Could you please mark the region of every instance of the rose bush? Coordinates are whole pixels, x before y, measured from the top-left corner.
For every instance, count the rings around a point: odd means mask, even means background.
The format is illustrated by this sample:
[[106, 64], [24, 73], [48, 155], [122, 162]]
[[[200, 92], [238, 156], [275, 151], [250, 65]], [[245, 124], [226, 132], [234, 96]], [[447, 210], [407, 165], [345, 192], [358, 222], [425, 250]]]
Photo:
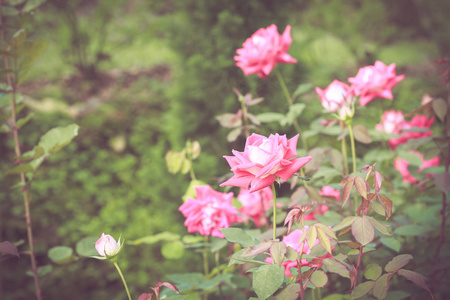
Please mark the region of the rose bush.
[[236, 61], [236, 66], [240, 67], [246, 76], [252, 74], [256, 74], [261, 78], [266, 78], [270, 73], [277, 63], [295, 63], [298, 61], [290, 56], [287, 52], [292, 42], [290, 34], [291, 25], [288, 25], [282, 35], [278, 35], [278, 30], [276, 25], [273, 24], [266, 28], [261, 28], [243, 43], [243, 48], [241, 48], [236, 51], [238, 55], [234, 56], [234, 60]]
[[233, 156], [223, 156], [229, 164], [234, 175], [231, 179], [221, 184], [221, 186], [234, 186], [246, 188], [250, 187], [250, 192], [254, 192], [271, 185], [275, 180], [278, 177], [286, 181], [296, 172], [307, 163], [311, 160], [311, 156], [300, 158], [294, 158], [297, 154], [296, 147], [299, 134], [288, 140], [285, 135], [280, 136], [279, 134], [271, 135], [267, 138], [258, 134], [252, 134], [246, 141], [244, 152], [239, 152], [232, 149]]

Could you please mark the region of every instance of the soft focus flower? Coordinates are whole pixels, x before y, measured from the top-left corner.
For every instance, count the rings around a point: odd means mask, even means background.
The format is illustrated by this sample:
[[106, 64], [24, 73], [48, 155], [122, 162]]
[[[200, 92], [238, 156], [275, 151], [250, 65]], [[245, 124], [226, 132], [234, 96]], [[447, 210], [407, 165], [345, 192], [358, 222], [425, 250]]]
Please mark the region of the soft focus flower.
[[198, 186], [194, 187], [196, 194], [196, 198], [187, 198], [187, 201], [180, 206], [179, 209], [186, 218], [184, 225], [185, 225], [190, 233], [197, 232], [204, 236], [214, 236], [223, 238], [224, 237], [220, 229], [223, 228], [229, 228], [230, 224], [237, 221], [237, 210], [232, 205], [233, 193], [221, 193], [214, 190], [208, 185], [204, 186]]
[[[405, 183], [409, 182], [413, 184], [418, 184], [419, 180], [413, 176], [411, 174], [410, 170], [408, 169], [409, 163], [407, 160], [400, 158], [395, 158], [394, 161], [394, 168], [401, 174], [403, 178], [403, 182]], [[424, 160], [424, 158], [422, 154], [414, 150], [410, 150], [409, 152], [413, 153], [419, 157], [422, 161], [422, 162], [421, 166], [417, 169], [417, 173], [421, 173], [424, 169], [429, 168], [434, 166], [438, 166], [440, 162], [440, 158], [438, 156], [433, 158], [429, 160]]]
[[389, 110], [389, 111], [384, 112], [382, 116], [381, 122], [380, 124], [376, 124], [375, 128], [378, 130], [388, 134], [399, 134], [400, 132], [401, 127], [404, 122], [404, 116], [402, 111]]
[[391, 150], [395, 150], [396, 147], [407, 142], [408, 140], [421, 138], [428, 137], [432, 135], [432, 130], [424, 131], [411, 131], [415, 129], [415, 128], [420, 129], [428, 128], [429, 129], [432, 125], [434, 121], [434, 116], [429, 119], [424, 115], [416, 115], [409, 121], [405, 121], [401, 124], [400, 133], [401, 134], [400, 138], [396, 138], [390, 139], [388, 143], [391, 147]]
[[[320, 204], [316, 206], [315, 206], [313, 210], [304, 217], [304, 220], [316, 220], [315, 215], [322, 215], [326, 212], [328, 211], [328, 206], [324, 204]], [[340, 201], [340, 190], [337, 190], [332, 187], [328, 186], [324, 186], [321, 191], [317, 192], [322, 196], [329, 197], [336, 199], [336, 201]]]
[[221, 186], [235, 186], [245, 188], [250, 187], [250, 192], [254, 192], [271, 185], [275, 180], [277, 176], [286, 181], [296, 172], [307, 163], [311, 160], [311, 156], [300, 158], [294, 158], [297, 154], [296, 147], [299, 134], [287, 141], [285, 134], [281, 136], [277, 134], [266, 137], [256, 134], [252, 134], [246, 141], [244, 152], [239, 152], [232, 149], [233, 156], [223, 156], [229, 164], [234, 175], [231, 179], [221, 184]]
[[270, 73], [277, 63], [295, 63], [298, 61], [291, 57], [287, 52], [292, 42], [290, 34], [291, 25], [288, 25], [282, 35], [278, 35], [278, 30], [276, 25], [273, 24], [266, 28], [261, 28], [243, 43], [243, 48], [241, 48], [236, 51], [238, 55], [233, 57], [237, 66], [241, 68], [246, 76], [252, 74], [256, 73], [259, 77], [264, 79]]
[[[282, 241], [288, 246], [296, 250], [299, 254], [301, 251], [302, 245], [299, 241], [303, 231], [299, 229], [296, 229], [289, 234], [283, 237]], [[285, 261], [280, 264], [285, 267], [285, 276], [290, 277], [294, 277], [289, 270], [292, 268], [298, 268], [298, 261]], [[303, 248], [303, 254], [310, 254], [311, 250], [305, 241]], [[308, 266], [312, 267], [313, 265], [305, 259], [301, 259], [301, 267]], [[265, 262], [272, 263], [272, 257], [265, 258]], [[319, 244], [319, 240], [317, 238], [313, 246]], [[304, 226], [302, 230], [307, 230], [309, 226]], [[329, 257], [331, 256], [328, 254], [321, 258]]]
[[350, 87], [346, 84], [335, 79], [328, 87], [323, 90], [318, 87], [315, 88], [316, 93], [317, 93], [322, 104], [324, 108], [327, 112], [339, 112], [340, 108], [344, 106], [347, 102], [349, 97], [351, 97], [350, 91]]
[[103, 232], [101, 236], [96, 242], [95, 247], [100, 256], [105, 257], [110, 257], [114, 256], [119, 252], [121, 247], [120, 240], [117, 243], [115, 240], [111, 235], [105, 235]]
[[352, 84], [351, 88], [353, 93], [357, 96], [360, 96], [359, 103], [364, 106], [377, 97], [384, 98], [392, 100], [393, 98], [391, 90], [396, 84], [404, 79], [404, 75], [396, 76], [395, 63], [387, 66], [381, 61], [376, 61], [373, 66], [367, 66], [360, 69], [355, 77], [348, 78], [348, 81]]
[[[247, 189], [241, 189], [239, 194], [237, 198], [243, 206], [239, 208], [239, 212], [243, 215], [251, 218], [257, 227], [261, 227], [266, 220], [265, 216], [265, 212], [271, 207], [271, 203], [273, 200], [273, 193], [271, 187], [266, 187], [256, 192], [252, 193]], [[248, 218], [239, 218], [238, 222], [243, 222]]]
[[317, 193], [322, 196], [334, 198], [337, 200], [335, 201], [340, 201], [340, 190], [338, 189], [334, 189], [333, 187], [327, 186], [323, 186], [323, 188]]

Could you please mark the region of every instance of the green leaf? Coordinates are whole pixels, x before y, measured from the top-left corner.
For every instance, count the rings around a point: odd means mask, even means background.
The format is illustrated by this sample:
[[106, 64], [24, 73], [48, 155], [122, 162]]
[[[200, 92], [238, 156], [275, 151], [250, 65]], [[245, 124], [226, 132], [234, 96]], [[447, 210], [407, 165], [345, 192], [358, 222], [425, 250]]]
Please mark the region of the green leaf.
[[369, 243], [374, 239], [375, 235], [374, 227], [373, 226], [367, 218], [367, 217], [363, 216], [358, 218], [353, 222], [352, 227], [352, 233], [355, 238], [361, 245], [365, 245]]
[[422, 275], [416, 272], [408, 270], [402, 269], [401, 268], [398, 272], [398, 274], [402, 276], [411, 281], [418, 286], [426, 290], [431, 293], [431, 292], [426, 283], [426, 278]]
[[350, 216], [345, 218], [344, 219], [341, 223], [340, 223], [336, 225], [331, 229], [334, 231], [338, 231], [342, 229], [346, 228], [352, 225], [355, 220], [359, 218], [355, 216]]
[[23, 163], [19, 165], [7, 171], [6, 170], [6, 174], [18, 174], [23, 173], [32, 172], [35, 170], [31, 164], [27, 163]]
[[282, 242], [275, 242], [277, 241], [273, 242], [270, 248], [270, 251], [272, 259], [280, 266], [285, 257], [286, 251], [287, 253], [287, 248], [285, 244]]
[[188, 298], [188, 295], [174, 295], [164, 298], [166, 300], [184, 300]]
[[370, 205], [373, 210], [378, 214], [383, 216], [387, 215], [386, 214], [384, 207], [381, 204], [376, 201], [372, 200], [371, 202], [370, 200]]
[[48, 252], [48, 257], [54, 262], [58, 264], [65, 264], [70, 263], [72, 259], [73, 249], [69, 247], [65, 246], [58, 246], [51, 248]]
[[366, 181], [362, 178], [358, 176], [355, 179], [354, 184], [357, 191], [362, 197], [367, 198], [367, 188]]
[[337, 238], [334, 232], [328, 227], [320, 223], [317, 223], [313, 225], [319, 228], [330, 237], [336, 240]]
[[8, 43], [12, 46], [15, 47], [20, 47], [25, 40], [27, 36], [27, 31], [25, 28], [21, 28], [16, 32], [14, 34]]
[[267, 113], [263, 113], [259, 114], [256, 116], [261, 123], [265, 123], [278, 122], [281, 124], [285, 119], [285, 115], [280, 113], [268, 112]]
[[[286, 120], [287, 124], [293, 124], [294, 120], [295, 120], [301, 115], [304, 110], [306, 106], [304, 103], [298, 103], [291, 105], [289, 108], [289, 110], [286, 116], [287, 118]], [[283, 127], [283, 124], [282, 125]]]
[[179, 291], [192, 289], [198, 287], [206, 281], [206, 277], [203, 274], [199, 273], [177, 273], [175, 274], [170, 274], [166, 276], [170, 279], [170, 281], [172, 282], [181, 290]]
[[325, 286], [328, 281], [328, 277], [327, 276], [323, 271], [319, 270], [318, 270], [314, 272], [313, 273], [310, 278], [311, 282], [315, 287], [320, 288]]
[[[351, 249], [351, 250], [347, 252], [347, 255], [359, 255], [359, 249]], [[367, 247], [368, 246], [364, 247], [362, 253], [366, 253], [371, 252], [376, 250], [375, 248]]]
[[369, 280], [377, 280], [380, 276], [382, 272], [382, 267], [377, 264], [369, 264], [365, 269], [364, 274], [365, 278]]
[[71, 124], [65, 127], [57, 127], [50, 130], [45, 134], [41, 138], [38, 145], [42, 147], [45, 151], [45, 152], [50, 154], [54, 154], [70, 143], [78, 134], [79, 126], [75, 124]]
[[385, 270], [387, 272], [394, 272], [402, 268], [406, 265], [413, 259], [412, 255], [408, 254], [403, 254], [395, 257], [387, 264], [386, 263]]
[[433, 110], [438, 118], [440, 119], [440, 121], [444, 122], [448, 109], [448, 105], [447, 104], [442, 98], [437, 98], [439, 99], [434, 99], [432, 102], [432, 106]]
[[180, 241], [174, 241], [172, 242], [167, 242], [162, 245], [161, 250], [161, 254], [167, 259], [178, 259], [182, 257], [184, 253], [184, 244]]
[[222, 228], [221, 231], [229, 242], [242, 244], [241, 245], [244, 247], [254, 246], [255, 244], [251, 236], [248, 235], [245, 231], [240, 228]]
[[35, 114], [31, 113], [29, 114], [24, 118], [22, 118], [16, 121], [18, 122], [16, 123], [17, 127], [21, 128], [22, 127], [35, 116], [33, 115]]
[[327, 234], [321, 228], [317, 228], [317, 234], [319, 241], [320, 245], [326, 250], [327, 250], [327, 252], [331, 254], [331, 245], [330, 240]]
[[26, 4], [22, 9], [23, 12], [28, 12], [37, 8], [41, 5], [47, 1], [45, 0], [28, 0]]
[[312, 249], [313, 248], [317, 238], [317, 230], [315, 226], [310, 226], [306, 231], [306, 240], [308, 244], [310, 249]]
[[129, 241], [128, 240], [127, 244], [138, 246], [136, 245], [144, 244], [151, 245], [162, 241], [169, 242], [179, 241], [180, 239], [180, 235], [178, 234], [173, 233], [165, 231], [166, 232], [162, 232], [155, 235], [146, 236], [135, 240]]
[[386, 297], [389, 287], [389, 280], [392, 275], [390, 274], [384, 274], [376, 280], [376, 281], [373, 288], [373, 295], [378, 299], [383, 299]]
[[76, 251], [79, 256], [88, 257], [95, 256], [99, 255], [96, 249], [95, 248], [95, 244], [98, 239], [98, 237], [86, 237], [79, 241], [76, 245]]
[[375, 282], [373, 281], [369, 281], [362, 283], [355, 287], [352, 292], [351, 295], [351, 299], [357, 299], [362, 297], [368, 293], [374, 286]]
[[241, 257], [253, 257], [257, 255], [261, 254], [269, 250], [275, 241], [264, 241], [252, 247], [248, 247], [244, 249], [244, 251], [241, 255]]
[[372, 141], [372, 140], [367, 130], [363, 125], [359, 124], [354, 126], [353, 127], [354, 137], [358, 142], [366, 144], [370, 144]]
[[272, 264], [270, 265], [264, 265], [258, 268], [258, 270], [253, 273], [253, 283], [252, 285], [256, 293], [261, 300], [265, 300], [276, 292], [282, 284], [284, 279], [284, 267], [280, 267], [277, 265]]
[[325, 266], [328, 271], [329, 272], [338, 274], [343, 277], [350, 278], [350, 274], [349, 272], [350, 266], [348, 267], [347, 268], [346, 264], [333, 258], [327, 258], [323, 260], [324, 267]]
[[394, 238], [391, 238], [381, 237], [380, 240], [381, 243], [387, 247], [397, 252], [399, 252], [401, 248], [401, 242]]
[[418, 155], [413, 152], [407, 151], [400, 151], [399, 153], [399, 157], [405, 160], [412, 166], [420, 167], [422, 164], [422, 160]]
[[294, 300], [298, 299], [298, 294], [300, 291], [300, 287], [298, 283], [293, 283], [289, 284], [272, 298], [275, 300]]
[[431, 228], [419, 225], [411, 224], [410, 225], [406, 225], [398, 227], [395, 231], [396, 236], [397, 235], [408, 236], [417, 236], [422, 235], [432, 230], [431, 229]]
[[19, 12], [16, 8], [8, 6], [6, 6], [2, 5], [2, 12], [1, 10], [2, 16], [16, 16], [20, 13]]
[[301, 83], [296, 89], [292, 95], [292, 99], [293, 97], [294, 99], [299, 96], [304, 94], [307, 93], [312, 90], [314, 86], [310, 83]]
[[241, 135], [242, 131], [243, 130], [239, 127], [237, 128], [235, 128], [228, 133], [227, 136], [227, 141], [229, 142], [233, 142]]
[[[366, 216], [366, 217], [375, 228], [377, 231], [386, 236], [391, 236], [391, 235], [388, 230], [386, 226], [377, 220], [372, 217], [368, 216]], [[371, 202], [373, 202], [372, 200]]]

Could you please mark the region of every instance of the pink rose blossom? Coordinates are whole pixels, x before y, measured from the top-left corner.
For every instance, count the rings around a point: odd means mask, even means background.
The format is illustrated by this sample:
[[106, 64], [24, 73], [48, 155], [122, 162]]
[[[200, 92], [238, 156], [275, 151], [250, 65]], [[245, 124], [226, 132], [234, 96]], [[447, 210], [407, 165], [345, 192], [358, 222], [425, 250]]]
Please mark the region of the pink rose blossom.
[[[241, 189], [237, 199], [241, 202], [242, 206], [239, 210], [241, 214], [250, 218], [251, 218], [257, 227], [261, 227], [266, 221], [264, 214], [271, 207], [271, 203], [273, 200], [273, 195], [272, 190], [269, 186], [251, 194], [248, 189]], [[247, 218], [239, 218], [238, 222], [246, 221]]]
[[298, 61], [291, 57], [287, 52], [292, 42], [290, 34], [291, 27], [289, 24], [282, 35], [278, 35], [278, 30], [276, 25], [273, 24], [266, 28], [261, 28], [243, 43], [243, 48], [241, 48], [236, 51], [238, 55], [233, 57], [237, 66], [241, 68], [246, 76], [252, 74], [256, 74], [261, 78], [265, 79], [268, 74], [270, 73], [277, 63], [295, 63]]
[[296, 147], [299, 134], [287, 141], [285, 134], [281, 136], [277, 134], [266, 137], [256, 134], [252, 134], [246, 141], [244, 152], [239, 152], [232, 149], [233, 156], [223, 156], [229, 164], [234, 175], [231, 179], [221, 184], [221, 186], [235, 186], [245, 188], [250, 187], [250, 192], [254, 192], [271, 185], [275, 180], [277, 176], [286, 181], [296, 172], [307, 163], [311, 160], [311, 156], [300, 158], [294, 158], [297, 154]]
[[404, 121], [401, 125], [400, 132], [401, 136], [398, 138], [390, 139], [388, 143], [391, 147], [391, 150], [395, 150], [396, 147], [407, 142], [408, 140], [421, 138], [428, 137], [432, 135], [432, 131], [431, 130], [423, 132], [413, 131], [409, 131], [410, 129], [419, 128], [427, 128], [429, 129], [432, 125], [434, 121], [434, 116], [429, 119], [424, 115], [416, 115], [409, 121]]
[[[302, 236], [303, 231], [299, 229], [296, 229], [289, 234], [283, 237], [282, 241], [288, 246], [300, 253], [302, 246], [299, 242], [301, 234]], [[285, 267], [285, 276], [290, 277], [294, 277], [289, 270], [292, 268], [298, 268], [298, 261], [285, 261], [280, 264]], [[311, 251], [306, 241], [303, 248], [303, 254], [308, 255]], [[301, 266], [308, 266], [312, 267], [313, 265], [305, 259], [301, 259]], [[272, 263], [272, 259], [273, 258], [269, 257], [264, 260], [268, 263]], [[313, 246], [319, 244], [319, 240], [317, 238]], [[307, 230], [309, 227], [304, 225], [303, 230]], [[328, 254], [321, 258], [332, 257]]]
[[404, 75], [396, 76], [395, 63], [387, 66], [381, 61], [376, 61], [374, 66], [367, 66], [360, 69], [355, 77], [348, 78], [348, 81], [352, 84], [351, 89], [356, 96], [360, 96], [359, 103], [363, 106], [367, 104], [376, 97], [389, 99], [392, 100], [393, 98], [391, 90], [396, 84], [404, 79]]
[[187, 227], [189, 233], [197, 232], [204, 236], [214, 236], [222, 238], [224, 237], [220, 229], [223, 228], [229, 228], [230, 224], [237, 221], [237, 210], [232, 205], [233, 193], [221, 193], [214, 190], [208, 185], [204, 186], [198, 186], [194, 187], [196, 194], [196, 198], [187, 198], [187, 201], [180, 206], [179, 209], [186, 218], [184, 225]]
[[378, 130], [388, 134], [399, 134], [400, 132], [401, 127], [404, 122], [404, 119], [403, 112], [399, 110], [397, 113], [395, 110], [391, 110], [384, 112], [382, 116], [381, 122], [380, 124], [376, 124], [375, 128]]
[[114, 241], [116, 240], [110, 235], [105, 235], [103, 232], [101, 236], [96, 242], [95, 247], [100, 256], [105, 257], [109, 256], [107, 257], [115, 256], [119, 252], [121, 247], [120, 240], [119, 238], [119, 242]]
[[[409, 162], [404, 159], [400, 158], [396, 158], [395, 160], [394, 158], [394, 168], [401, 174], [403, 178], [403, 182], [406, 183], [408, 182], [413, 184], [417, 184], [419, 181], [418, 179], [411, 175], [409, 168], [408, 170]], [[440, 162], [440, 158], [439, 157], [435, 157], [429, 160], [424, 160], [424, 158], [422, 154], [414, 150], [410, 150], [409, 152], [413, 153], [419, 157], [422, 161], [422, 162], [421, 166], [417, 169], [417, 173], [421, 173], [424, 169], [436, 166], [438, 166]]]
[[327, 112], [339, 112], [344, 105], [352, 103], [348, 103], [350, 98], [351, 98], [350, 87], [346, 84], [335, 79], [328, 87], [323, 90], [318, 87], [315, 88], [315, 90], [318, 95], [321, 102], [323, 106]]

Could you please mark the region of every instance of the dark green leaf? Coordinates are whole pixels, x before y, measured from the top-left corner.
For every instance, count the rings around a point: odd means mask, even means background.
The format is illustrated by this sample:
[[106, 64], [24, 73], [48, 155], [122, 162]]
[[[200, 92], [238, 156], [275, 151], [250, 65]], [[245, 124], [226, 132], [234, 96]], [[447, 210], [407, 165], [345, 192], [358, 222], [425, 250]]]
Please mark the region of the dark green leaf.
[[432, 230], [429, 228], [424, 226], [412, 224], [409, 225], [406, 225], [398, 227], [395, 231], [395, 234], [405, 236], [417, 236], [422, 235]]
[[401, 248], [401, 244], [397, 239], [393, 238], [392, 238], [381, 237], [380, 240], [381, 243], [387, 247], [397, 252], [399, 252]]
[[373, 281], [369, 281], [362, 283], [355, 287], [352, 292], [351, 295], [351, 299], [357, 299], [362, 297], [368, 293], [374, 286], [375, 282]]
[[418, 286], [426, 290], [431, 293], [431, 292], [426, 283], [426, 278], [422, 275], [416, 272], [408, 270], [402, 269], [401, 268], [398, 272], [398, 274], [402, 276], [411, 281]]
[[385, 270], [387, 272], [394, 272], [402, 268], [406, 265], [413, 259], [412, 255], [408, 254], [403, 254], [395, 257], [387, 264], [386, 263]]
[[28, 163], [23, 163], [19, 165], [7, 171], [6, 170], [6, 174], [18, 174], [22, 173], [33, 172], [35, 169]]
[[389, 289], [389, 283], [390, 277], [393, 275], [388, 274], [384, 274], [376, 280], [376, 281], [373, 288], [373, 295], [378, 299], [384, 299], [386, 296]]
[[350, 266], [346, 266], [346, 264], [333, 258], [327, 258], [323, 260], [324, 267], [325, 266], [328, 271], [329, 272], [338, 274], [343, 277], [350, 278], [350, 276], [349, 272], [351, 268]]

